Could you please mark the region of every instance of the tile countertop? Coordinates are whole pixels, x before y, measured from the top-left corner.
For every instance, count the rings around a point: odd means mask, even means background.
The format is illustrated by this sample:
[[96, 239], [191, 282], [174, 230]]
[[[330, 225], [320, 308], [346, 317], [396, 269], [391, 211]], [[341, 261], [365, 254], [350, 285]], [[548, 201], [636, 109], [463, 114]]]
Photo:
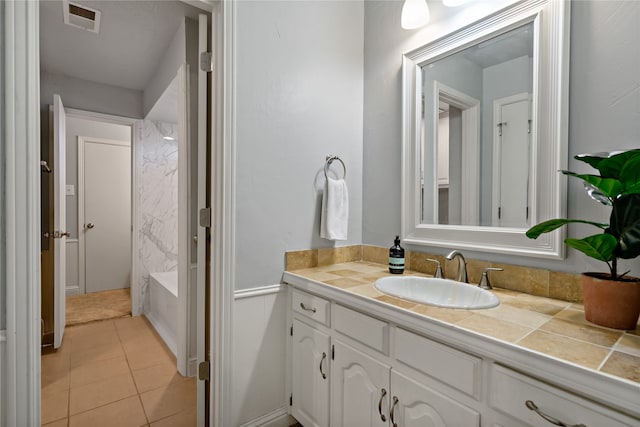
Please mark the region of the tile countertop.
[[[588, 368], [632, 381], [640, 384], [640, 325], [633, 331], [621, 331], [597, 326], [585, 320], [583, 305], [501, 289], [493, 288], [500, 301], [500, 305], [494, 308], [477, 310], [450, 309], [421, 304], [386, 295], [374, 288], [374, 280], [391, 275], [385, 265], [363, 262], [346, 263], [289, 271], [288, 273], [378, 301], [462, 328]], [[429, 276], [418, 272], [405, 271], [404, 275]]]

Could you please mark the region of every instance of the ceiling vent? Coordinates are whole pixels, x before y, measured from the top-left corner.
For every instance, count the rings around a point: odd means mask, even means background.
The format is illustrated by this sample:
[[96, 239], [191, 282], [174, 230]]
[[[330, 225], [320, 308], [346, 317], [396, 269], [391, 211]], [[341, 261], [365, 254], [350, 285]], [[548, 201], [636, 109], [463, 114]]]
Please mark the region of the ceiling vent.
[[63, 0], [63, 9], [64, 23], [68, 25], [86, 30], [94, 33], [98, 33], [100, 28], [100, 20], [101, 12], [78, 3], [72, 2], [67, 0]]

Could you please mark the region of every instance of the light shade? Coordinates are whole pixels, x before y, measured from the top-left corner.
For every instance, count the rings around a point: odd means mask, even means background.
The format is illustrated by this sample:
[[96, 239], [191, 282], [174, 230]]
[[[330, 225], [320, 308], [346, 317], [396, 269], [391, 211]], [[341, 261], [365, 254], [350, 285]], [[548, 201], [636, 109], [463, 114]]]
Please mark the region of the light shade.
[[464, 4], [469, 2], [471, 0], [442, 0], [444, 6], [451, 7], [455, 7], [460, 6]]
[[424, 26], [428, 23], [429, 17], [429, 9], [426, 0], [405, 0], [402, 10], [401, 19], [401, 26], [405, 29], [416, 29]]

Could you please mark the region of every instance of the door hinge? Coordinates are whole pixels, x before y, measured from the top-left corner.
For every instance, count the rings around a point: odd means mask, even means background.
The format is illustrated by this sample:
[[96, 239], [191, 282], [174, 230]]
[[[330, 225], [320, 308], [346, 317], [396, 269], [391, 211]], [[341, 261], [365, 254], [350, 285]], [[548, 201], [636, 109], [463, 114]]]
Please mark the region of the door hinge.
[[211, 208], [201, 208], [199, 212], [199, 222], [201, 227], [210, 228], [211, 226]]
[[293, 402], [293, 398], [292, 394], [290, 394], [289, 404], [291, 407]]
[[331, 359], [334, 360], [335, 360], [335, 345], [332, 345], [331, 354]]
[[210, 379], [210, 362], [208, 361], [204, 361], [199, 363], [198, 368], [198, 379], [202, 381], [209, 381]]
[[294, 337], [293, 336], [293, 323], [290, 328], [290, 336]]
[[203, 71], [208, 73], [213, 72], [213, 57], [211, 52], [201, 52], [200, 55], [200, 69]]

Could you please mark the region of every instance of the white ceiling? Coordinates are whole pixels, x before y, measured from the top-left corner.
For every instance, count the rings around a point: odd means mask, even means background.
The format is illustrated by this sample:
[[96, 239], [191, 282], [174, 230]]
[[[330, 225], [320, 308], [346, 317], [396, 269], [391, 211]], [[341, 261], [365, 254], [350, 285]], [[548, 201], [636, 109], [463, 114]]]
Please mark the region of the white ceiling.
[[40, 1], [40, 29], [41, 69], [45, 71], [100, 83], [112, 85], [134, 90], [143, 90], [153, 75], [176, 31], [183, 16], [188, 16], [196, 20], [200, 10], [183, 2], [166, 0], [146, 1], [132, 0], [104, 1], [79, 0], [74, 2], [101, 11], [100, 33], [96, 34], [64, 24], [63, 17], [62, 1], [58, 0]]

